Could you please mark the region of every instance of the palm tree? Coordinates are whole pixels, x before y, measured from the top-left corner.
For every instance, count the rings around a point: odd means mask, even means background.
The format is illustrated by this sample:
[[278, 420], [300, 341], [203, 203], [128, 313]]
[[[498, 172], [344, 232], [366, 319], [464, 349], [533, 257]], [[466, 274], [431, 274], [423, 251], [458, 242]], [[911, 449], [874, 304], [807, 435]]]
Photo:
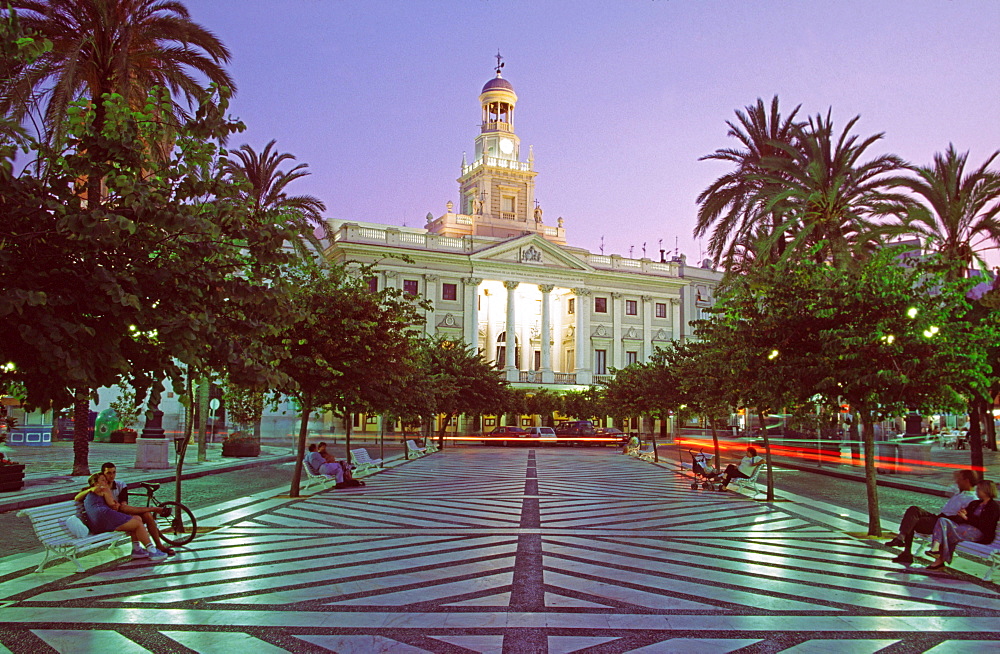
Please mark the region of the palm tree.
[[44, 114], [48, 136], [56, 142], [61, 139], [68, 104], [80, 98], [90, 99], [95, 111], [95, 132], [103, 127], [104, 107], [100, 100], [105, 94], [118, 93], [132, 106], [144, 103], [154, 85], [171, 92], [174, 116], [186, 114], [178, 99], [188, 102], [200, 96], [202, 84], [194, 75], [199, 74], [213, 83], [235, 90], [232, 79], [221, 66], [229, 61], [230, 53], [214, 34], [191, 20], [185, 5], [177, 0], [11, 0], [24, 29], [51, 42], [53, 47], [24, 68], [4, 98], [0, 111], [9, 112], [17, 120], [33, 108], [30, 99], [46, 100]]
[[240, 162], [229, 161], [227, 170], [232, 177], [244, 184], [244, 196], [252, 205], [252, 211], [258, 219], [277, 220], [294, 227], [301, 236], [300, 240], [292, 244], [301, 255], [305, 256], [310, 245], [317, 255], [322, 255], [323, 246], [315, 231], [321, 229], [321, 238], [327, 238], [326, 225], [321, 213], [327, 209], [322, 201], [311, 195], [288, 196], [285, 189], [290, 183], [309, 174], [307, 164], [301, 163], [286, 171], [279, 170], [279, 166], [286, 160], [294, 161], [295, 157], [289, 153], [280, 153], [273, 149], [277, 141], [271, 140], [259, 154], [249, 145], [245, 144], [232, 153]]
[[[775, 232], [784, 221], [776, 210], [768, 209], [762, 200], [769, 195], [769, 188], [774, 182], [763, 178], [762, 161], [787, 157], [785, 146], [792, 145], [796, 126], [795, 117], [801, 106], [796, 106], [786, 118], [781, 116], [778, 96], [774, 96], [768, 109], [760, 98], [755, 105], [746, 106], [745, 111], [736, 110], [737, 122], [727, 121], [729, 129], [728, 135], [737, 139], [742, 147], [720, 149], [699, 159], [724, 161], [734, 163], [734, 169], [718, 178], [697, 197], [699, 207], [694, 235], [700, 238], [710, 231], [709, 254], [728, 269], [742, 267], [748, 263], [743, 261], [743, 253], [751, 250], [762, 229], [766, 232]], [[783, 252], [783, 242], [779, 239], [775, 244], [775, 257]]]
[[961, 277], [976, 261], [983, 265], [978, 253], [988, 245], [994, 247], [1000, 244], [1000, 172], [988, 170], [1000, 152], [995, 152], [978, 168], [966, 174], [968, 152], [958, 153], [952, 143], [944, 153], [935, 153], [933, 166], [907, 166], [914, 176], [894, 179], [894, 185], [907, 189], [919, 198], [920, 203], [910, 207], [906, 217], [910, 231], [925, 240], [937, 251], [946, 264], [953, 267], [953, 275]]
[[880, 221], [886, 214], [903, 212], [911, 201], [908, 197], [891, 191], [891, 175], [906, 165], [897, 155], [884, 154], [862, 162], [868, 149], [883, 137], [882, 132], [862, 139], [851, 133], [860, 116], [851, 119], [840, 134], [836, 134], [830, 110], [825, 117], [820, 114], [797, 126], [792, 144], [783, 146], [784, 155], [763, 160], [762, 189], [755, 201], [788, 219], [769, 238], [782, 240], [787, 244], [783, 257], [798, 256], [808, 253], [819, 259], [845, 265], [888, 235], [901, 233], [903, 229]]

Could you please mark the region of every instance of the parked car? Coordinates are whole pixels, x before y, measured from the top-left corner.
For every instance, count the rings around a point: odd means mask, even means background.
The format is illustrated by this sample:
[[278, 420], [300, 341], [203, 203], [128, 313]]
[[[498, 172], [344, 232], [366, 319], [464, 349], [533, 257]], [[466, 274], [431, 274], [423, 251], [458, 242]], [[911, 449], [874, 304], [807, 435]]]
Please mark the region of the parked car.
[[612, 441], [605, 441], [604, 444], [610, 445], [616, 447], [621, 447], [625, 445], [629, 439], [629, 435], [617, 428], [605, 428], [597, 429], [597, 435], [603, 437], [616, 439]]
[[498, 426], [488, 434], [488, 439], [484, 440], [484, 444], [491, 445], [505, 445], [515, 444], [521, 439], [527, 438], [529, 434], [527, 430], [523, 428], [515, 426]]
[[548, 442], [555, 443], [557, 438], [556, 434], [553, 428], [549, 427], [532, 427], [527, 429], [529, 437], [540, 439], [537, 444], [544, 444]]
[[554, 431], [558, 442], [570, 445], [592, 445], [593, 441], [580, 440], [576, 437], [595, 437], [597, 433], [592, 421], [588, 420], [576, 420], [572, 421], [563, 421], [557, 424]]

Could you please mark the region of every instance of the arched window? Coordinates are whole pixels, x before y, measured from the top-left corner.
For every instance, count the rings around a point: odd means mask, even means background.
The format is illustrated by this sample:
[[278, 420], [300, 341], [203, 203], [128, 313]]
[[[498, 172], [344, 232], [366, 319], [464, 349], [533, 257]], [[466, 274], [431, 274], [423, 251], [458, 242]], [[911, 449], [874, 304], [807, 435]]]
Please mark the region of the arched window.
[[[495, 364], [498, 369], [503, 369], [506, 365], [506, 331], [500, 333], [497, 339], [496, 357]], [[518, 336], [515, 333], [515, 359], [514, 364], [516, 368], [520, 369], [520, 344]]]

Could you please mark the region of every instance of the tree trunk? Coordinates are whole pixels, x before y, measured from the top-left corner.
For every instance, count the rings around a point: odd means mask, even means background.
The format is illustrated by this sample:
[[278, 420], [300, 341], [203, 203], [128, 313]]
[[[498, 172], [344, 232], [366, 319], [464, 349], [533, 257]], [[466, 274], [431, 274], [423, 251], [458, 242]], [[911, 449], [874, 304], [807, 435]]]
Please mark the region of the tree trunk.
[[[765, 412], [758, 410], [758, 414], [764, 446], [765, 454], [765, 461], [767, 468], [766, 487], [766, 502], [774, 502], [774, 485], [773, 470], [770, 447], [769, 438], [766, 427], [765, 418]], [[718, 460], [716, 464], [718, 467]]]
[[344, 413], [343, 422], [345, 430], [345, 448], [346, 452], [345, 459], [349, 466], [351, 463], [351, 436], [352, 434], [354, 411], [348, 411]]
[[300, 485], [306, 449], [306, 444], [308, 433], [308, 423], [311, 410], [305, 407], [311, 406], [311, 397], [307, 403], [306, 398], [301, 398], [300, 404], [302, 412], [297, 447], [297, 453], [289, 495], [289, 497], [300, 497]]
[[189, 369], [186, 381], [186, 395], [188, 400], [185, 409], [185, 423], [183, 436], [181, 443], [175, 443], [175, 450], [176, 454], [175, 463], [175, 502], [180, 503], [182, 495], [181, 483], [182, 479], [182, 474], [186, 451], [193, 435], [194, 408], [193, 383]]
[[988, 396], [985, 400], [983, 417], [984, 419], [986, 438], [986, 447], [995, 452], [997, 451], [996, 423], [993, 415], [994, 395], [990, 390]]
[[89, 476], [89, 425], [90, 395], [87, 389], [77, 389], [75, 396], [74, 411], [74, 443], [73, 448], [74, 458], [71, 476]]
[[985, 403], [979, 396], [974, 396], [969, 405], [969, 429], [968, 436], [971, 459], [971, 465], [973, 469], [982, 473], [984, 470], [984, 462], [981, 426], [981, 415], [983, 406]]
[[446, 414], [438, 433], [439, 449], [442, 443], [443, 444], [446, 433], [447, 427], [450, 423], [454, 417], [453, 413]]
[[[719, 470], [721, 462], [720, 455], [720, 450], [718, 434], [715, 420], [711, 419], [709, 422], [711, 427], [713, 440], [715, 462], [714, 467]], [[769, 462], [768, 465], [770, 469]]]
[[207, 447], [206, 443], [207, 425], [210, 397], [210, 384], [207, 377], [202, 376], [198, 382], [198, 412], [197, 461], [200, 463], [207, 461]]
[[877, 475], [874, 430], [871, 412], [864, 407], [858, 406], [857, 415], [861, 421], [864, 458], [866, 488], [868, 508], [868, 536], [878, 537], [882, 536], [877, 483]]

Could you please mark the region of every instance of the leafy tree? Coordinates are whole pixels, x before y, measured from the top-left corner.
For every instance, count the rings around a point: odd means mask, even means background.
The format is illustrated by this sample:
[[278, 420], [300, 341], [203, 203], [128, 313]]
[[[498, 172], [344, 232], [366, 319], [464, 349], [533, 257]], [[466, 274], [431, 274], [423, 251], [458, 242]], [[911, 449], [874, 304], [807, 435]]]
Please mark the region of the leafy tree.
[[[217, 164], [221, 141], [243, 125], [225, 118], [227, 93], [206, 94], [190, 122], [167, 126], [159, 119], [157, 106], [168, 101], [155, 92], [141, 110], [130, 109], [119, 96], [105, 98], [104, 130], [94, 133], [92, 109], [85, 102], [72, 105], [67, 135], [73, 147], [65, 153], [40, 152], [42, 175], [0, 173], [0, 208], [6, 216], [0, 234], [0, 355], [17, 367], [6, 376], [24, 382], [28, 403], [37, 406], [83, 406], [77, 424], [85, 430], [89, 389], [112, 385], [127, 377], [141, 394], [152, 391], [154, 405], [165, 378], [180, 386], [185, 366], [196, 370], [227, 369], [233, 374], [273, 380], [275, 372], [259, 360], [250, 361], [232, 335], [238, 332], [250, 340], [269, 328], [283, 294], [281, 269], [291, 258], [281, 245], [291, 235], [286, 226], [249, 213], [236, 188], [223, 177]], [[103, 171], [105, 200], [100, 206], [84, 201], [75, 184], [94, 169], [97, 140], [105, 152], [97, 162]], [[175, 145], [167, 162], [151, 156], [144, 143], [157, 140], [168, 130]], [[75, 445], [74, 474], [87, 474], [87, 435], [78, 431]]]
[[423, 365], [427, 366], [427, 382], [430, 386], [434, 414], [445, 414], [438, 434], [439, 445], [443, 446], [446, 427], [456, 415], [494, 413], [501, 411], [509, 393], [509, 386], [498, 371], [469, 346], [443, 337], [436, 337], [423, 343], [424, 350]]
[[[410, 329], [421, 322], [419, 307], [392, 288], [373, 294], [358, 276], [351, 275], [344, 267], [332, 266], [323, 269], [303, 265], [290, 275], [295, 288], [292, 297], [297, 310], [285, 329], [271, 340], [277, 353], [276, 368], [288, 378], [278, 389], [294, 398], [300, 407], [301, 415], [297, 459], [290, 492], [293, 497], [298, 497], [310, 413], [321, 407], [327, 406], [350, 426], [349, 416], [358, 411], [380, 412], [392, 406], [392, 397], [399, 393], [400, 384], [405, 382], [415, 354], [415, 332]], [[347, 450], [351, 446], [348, 433]]]
[[603, 394], [598, 387], [592, 386], [582, 391], [570, 391], [563, 394], [561, 413], [569, 417], [584, 420], [609, 415]]

